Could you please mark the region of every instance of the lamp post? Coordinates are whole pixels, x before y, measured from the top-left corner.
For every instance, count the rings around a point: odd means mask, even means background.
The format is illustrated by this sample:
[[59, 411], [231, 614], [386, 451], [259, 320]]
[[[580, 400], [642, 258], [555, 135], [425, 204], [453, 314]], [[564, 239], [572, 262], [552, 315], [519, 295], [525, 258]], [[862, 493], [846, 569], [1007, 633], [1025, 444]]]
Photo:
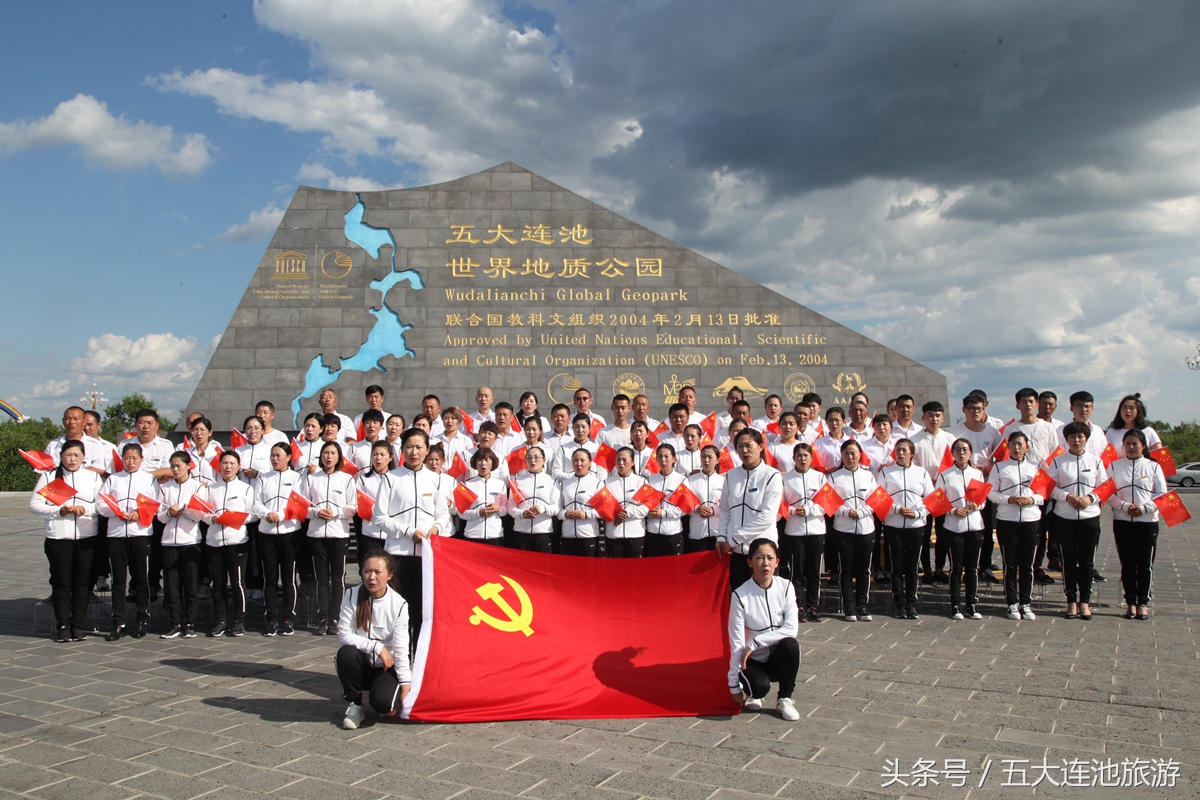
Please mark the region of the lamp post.
[[96, 384], [93, 383], [91, 390], [85, 393], [79, 401], [86, 405], [90, 404], [90, 409], [94, 411], [98, 410], [100, 406], [107, 404], [108, 400], [104, 396], [102, 392], [98, 390]]
[[1197, 356], [1186, 358], [1185, 360], [1189, 369], [1196, 371], [1200, 371], [1200, 343], [1197, 346]]

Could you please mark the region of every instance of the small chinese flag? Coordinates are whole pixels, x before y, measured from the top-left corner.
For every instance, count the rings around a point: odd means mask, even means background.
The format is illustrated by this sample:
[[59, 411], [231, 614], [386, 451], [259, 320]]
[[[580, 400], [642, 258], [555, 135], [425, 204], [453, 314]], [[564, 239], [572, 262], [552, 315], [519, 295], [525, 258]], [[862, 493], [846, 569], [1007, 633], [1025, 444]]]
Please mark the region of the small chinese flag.
[[183, 442], [183, 449], [194, 449], [195, 446], [189, 436], [185, 435]]
[[610, 472], [614, 469], [616, 461], [616, 450], [606, 443], [602, 443], [597, 450], [593, 459], [595, 463]]
[[865, 498], [865, 504], [872, 509], [875, 515], [881, 519], [885, 518], [891, 510], [894, 504], [894, 500], [883, 486], [877, 486], [873, 492]]
[[615, 522], [617, 516], [621, 510], [621, 505], [612, 494], [607, 487], [602, 487], [596, 494], [586, 502], [596, 510], [600, 518], [610, 523]]
[[1066, 452], [1060, 444], [1046, 459], [1043, 463], [1045, 465], [1049, 465], [1058, 457], [1062, 455]]
[[192, 494], [187, 504], [187, 508], [202, 514], [211, 514], [214, 508], [196, 494]]
[[1055, 488], [1056, 484], [1053, 478], [1043, 470], [1039, 469], [1031, 481], [1029, 487], [1032, 492], [1041, 496], [1045, 499], [1049, 499], [1052, 491]]
[[466, 433], [473, 436], [475, 432], [475, 425], [473, 417], [469, 415], [464, 415], [462, 423], [463, 428]]
[[735, 467], [735, 463], [731, 454], [728, 448], [723, 448], [720, 452], [718, 464], [718, 471], [720, 474], [724, 474]]
[[77, 494], [76, 490], [60, 478], [50, 482], [36, 493], [55, 505], [61, 506]]
[[209, 462], [211, 469], [212, 467], [213, 472], [219, 474], [220, 470], [219, 463], [220, 465], [221, 452], [218, 452]]
[[660, 467], [656, 459], [652, 453], [647, 459], [644, 467], [644, 471], [652, 475], [660, 474]]
[[824, 462], [821, 456], [821, 451], [814, 446], [811, 451], [812, 458], [811, 467], [823, 473], [826, 473], [830, 471]]
[[248, 444], [247, 440], [240, 430], [232, 429], [230, 435], [231, 447], [235, 449]]
[[1099, 505], [1105, 503], [1116, 491], [1116, 487], [1114, 479], [1110, 477], [1095, 488], [1092, 493], [1098, 498]]
[[128, 431], [123, 433], [123, 440], [129, 440], [135, 438], [137, 434], [133, 432]]
[[717, 423], [717, 412], [713, 412], [700, 421], [700, 426], [706, 435], [711, 439], [715, 434]]
[[667, 497], [665, 493], [654, 488], [648, 483], [639, 488], [632, 498], [633, 501], [639, 503], [652, 510], [658, 507], [661, 503]]
[[941, 517], [948, 513], [952, 510], [952, 506], [943, 488], [939, 488], [922, 500], [932, 517]]
[[47, 471], [55, 469], [56, 465], [52, 457], [43, 451], [36, 451], [30, 452], [23, 450], [18, 451], [35, 471]]
[[199, 467], [195, 459], [191, 453], [187, 453], [188, 457], [189, 467], [189, 471], [194, 471]]
[[666, 421], [662, 421], [655, 429], [655, 430], [649, 433], [648, 440], [649, 447], [655, 448], [659, 445], [659, 436], [669, 431], [670, 427]]
[[685, 481], [666, 499], [677, 507], [685, 514], [690, 514], [702, 504], [699, 498]]
[[982, 508], [985, 504], [989, 494], [993, 487], [992, 483], [987, 483], [972, 479], [968, 485], [965, 494], [966, 501]]
[[954, 465], [954, 459], [950, 448], [947, 447], [940, 461], [938, 468], [939, 473], [943, 472]]
[[528, 448], [524, 446], [510, 452], [507, 457], [506, 461], [509, 473], [514, 475], [521, 471], [526, 469], [526, 455]]
[[478, 500], [478, 495], [463, 484], [459, 482], [456, 486], [453, 493], [453, 499], [456, 507], [460, 515], [472, 507], [474, 503]]
[[292, 467], [296, 468], [303, 457], [303, 452], [298, 442], [294, 438], [290, 443], [290, 459]]
[[142, 527], [150, 527], [161, 504], [157, 501], [143, 494], [139, 493], [136, 498], [137, 508], [139, 518], [139, 522]]
[[599, 419], [593, 419], [590, 426], [589, 433], [589, 439], [594, 441], [600, 430], [604, 429], [604, 425]]
[[1010, 425], [1011, 426], [1016, 420], [1015, 417], [1002, 425], [999, 430], [1002, 435]]
[[1169, 477], [1175, 475], [1177, 471], [1174, 462], [1173, 458], [1168, 447], [1164, 446], [1156, 450], [1152, 450], [1148, 454], [1149, 457], [1159, 464], [1163, 471], [1164, 477]]
[[119, 517], [124, 513], [120, 506], [114, 497], [104, 493], [98, 493], [97, 497], [102, 500], [108, 507], [111, 510]]
[[1003, 439], [995, 449], [992, 455], [992, 462], [999, 463], [1008, 460], [1010, 456], [1008, 441]]
[[781, 498], [777, 516], [778, 519], [785, 520], [789, 517], [790, 507], [785, 498]]
[[356, 512], [360, 519], [365, 520], [369, 520], [372, 518], [376, 500], [361, 489], [356, 489], [356, 495], [357, 501]]
[[813, 495], [812, 502], [823, 510], [827, 516], [833, 517], [836, 512], [844, 503], [844, 500], [831, 483], [825, 483], [820, 490]]
[[818, 420], [816, 423], [816, 431], [819, 437], [823, 437], [827, 435], [823, 422], [824, 421]]
[[1114, 445], [1110, 441], [1101, 455], [1101, 460], [1105, 467], [1108, 468], [1121, 457]]
[[1173, 527], [1192, 518], [1179, 496], [1177, 491], [1173, 490], [1153, 501], [1158, 508], [1167, 526]]
[[446, 474], [457, 480], [468, 474], [468, 468], [460, 452], [455, 452], [450, 467], [446, 470]]
[[358, 466], [348, 459], [343, 459], [341, 471], [353, 477], [358, 475], [361, 470]]
[[762, 455], [763, 461], [770, 467], [778, 469], [778, 461], [770, 450], [769, 448], [763, 448]]
[[115, 448], [112, 452], [114, 468], [114, 472], [122, 472], [126, 469], [123, 460], [118, 451]]
[[870, 466], [871, 460], [867, 453], [864, 449], [860, 447], [860, 455], [859, 464], [862, 466]]
[[768, 424], [765, 429], [765, 432], [778, 436], [780, 435], [779, 424], [777, 420]]
[[302, 521], [307, 519], [308, 513], [311, 506], [311, 502], [303, 496], [293, 491], [289, 495], [285, 509], [284, 520]]
[[509, 479], [507, 482], [508, 489], [511, 502], [515, 505], [519, 505], [525, 501], [523, 494], [520, 491], [517, 485], [513, 480]]
[[356, 441], [365, 441], [365, 436], [364, 427], [361, 419], [356, 426], [355, 437]]
[[232, 529], [236, 529], [241, 527], [245, 523], [249, 516], [247, 512], [238, 512], [225, 510], [216, 517], [214, 521], [221, 526]]

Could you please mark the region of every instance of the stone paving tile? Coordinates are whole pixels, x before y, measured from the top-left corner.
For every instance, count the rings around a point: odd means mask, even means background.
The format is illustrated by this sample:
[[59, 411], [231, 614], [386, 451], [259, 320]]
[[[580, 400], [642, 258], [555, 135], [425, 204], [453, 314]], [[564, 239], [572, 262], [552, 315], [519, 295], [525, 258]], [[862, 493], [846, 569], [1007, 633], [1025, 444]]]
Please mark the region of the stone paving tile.
[[78, 800], [82, 798], [101, 800], [122, 800], [139, 796], [139, 792], [116, 785], [109, 784], [73, 777], [67, 780], [57, 783], [29, 792], [30, 797], [42, 798], [42, 800]]
[[181, 775], [161, 770], [155, 770], [118, 783], [121, 788], [139, 791], [173, 800], [189, 800], [220, 788], [220, 784], [206, 779]]

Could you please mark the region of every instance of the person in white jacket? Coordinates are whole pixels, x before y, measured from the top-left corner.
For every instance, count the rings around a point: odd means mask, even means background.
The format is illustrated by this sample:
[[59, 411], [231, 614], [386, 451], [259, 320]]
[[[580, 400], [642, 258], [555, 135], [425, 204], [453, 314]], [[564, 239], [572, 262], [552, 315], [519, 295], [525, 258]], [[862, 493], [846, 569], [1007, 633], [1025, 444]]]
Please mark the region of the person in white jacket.
[[933, 492], [933, 485], [926, 468], [912, 464], [916, 447], [910, 438], [897, 439], [892, 452], [897, 464], [884, 468], [878, 475], [878, 482], [892, 498], [893, 505], [883, 522], [883, 530], [891, 565], [891, 581], [895, 618], [917, 619], [918, 573], [928, 511], [923, 502], [924, 498]]
[[666, 496], [655, 508], [648, 510], [646, 520], [647, 538], [644, 555], [651, 557], [681, 554], [683, 549], [683, 511], [669, 499], [687, 479], [687, 475], [677, 472], [674, 448], [668, 444], [660, 444], [656, 450], [656, 457], [660, 471], [648, 479], [646, 484]]
[[[355, 505], [357, 510], [357, 491], [361, 491], [374, 502], [382, 494], [389, 493], [394, 479], [391, 473], [395, 466], [393, 462], [393, 446], [385, 440], [377, 440], [372, 445], [367, 461], [367, 468], [358, 474], [356, 481]], [[355, 536], [357, 553], [362, 554], [374, 549], [385, 549], [387, 534], [381, 526], [374, 523], [371, 518], [361, 519], [361, 525]]]
[[1091, 430], [1090, 424], [1074, 421], [1063, 426], [1062, 433], [1069, 451], [1055, 459], [1044, 469], [1057, 484], [1051, 493], [1056, 507], [1051, 511], [1056, 540], [1062, 549], [1064, 589], [1067, 601], [1065, 616], [1069, 619], [1078, 618], [1086, 621], [1091, 619], [1090, 602], [1094, 571], [1094, 558], [1098, 537], [1101, 509], [1095, 489], [1107, 479], [1107, 472], [1101, 460], [1086, 449]]
[[388, 584], [395, 578], [396, 568], [394, 558], [382, 550], [374, 549], [362, 555], [360, 568], [362, 584], [345, 590], [341, 606], [338, 625], [339, 647], [335, 657], [336, 670], [343, 689], [343, 699], [349, 703], [341, 726], [348, 730], [358, 729], [365, 717], [361, 694], [367, 691], [372, 709], [383, 718], [392, 719], [398, 715], [411, 683], [409, 660], [409, 619], [407, 602]]
[[[781, 540], [781, 567], [790, 578], [798, 599], [802, 592], [805, 597], [803, 622], [820, 622], [819, 612], [821, 560], [826, 536], [826, 517], [823, 509], [813, 502], [813, 498], [827, 482], [827, 476], [819, 470], [812, 468], [812, 445], [800, 442], [794, 446], [791, 457], [794, 467], [783, 476], [783, 497], [788, 510]], [[781, 432], [785, 426], [781, 420]]]
[[466, 539], [492, 545], [502, 545], [504, 541], [503, 519], [507, 498], [507, 483], [495, 475], [500, 460], [489, 448], [481, 448], [471, 455], [470, 466], [477, 476], [465, 482], [465, 487], [477, 497], [471, 505], [460, 514], [466, 523], [463, 535]]
[[156, 500], [160, 503], [156, 516], [164, 527], [162, 535], [162, 566], [165, 604], [170, 617], [171, 627], [160, 639], [196, 638], [195, 626], [198, 610], [198, 583], [201, 558], [201, 532], [202, 509], [189, 507], [192, 497], [197, 495], [203, 502], [205, 494], [204, 485], [190, 473], [191, 454], [181, 450], [173, 453], [169, 460], [173, 479], [157, 486]]
[[716, 550], [730, 557], [730, 585], [739, 585], [748, 579], [750, 570], [744, 556], [748, 555], [746, 548], [755, 539], [764, 537], [776, 542], [778, 535], [776, 522], [783, 495], [783, 481], [780, 473], [766, 464], [762, 457], [764, 447], [762, 433], [756, 429], [747, 427], [734, 434], [734, 444], [741, 464], [725, 473], [726, 482], [722, 497], [722, 511]]
[[873, 510], [864, 502], [878, 485], [873, 475], [860, 464], [862, 447], [854, 440], [847, 437], [841, 448], [842, 467], [829, 475], [829, 481], [844, 501], [833, 516], [833, 527], [838, 533], [841, 597], [846, 621], [872, 621], [868, 606], [871, 575], [871, 560], [877, 537]]
[[572, 475], [562, 482], [560, 489], [560, 509], [558, 515], [562, 523], [562, 554], [595, 558], [599, 553], [598, 549], [600, 530], [599, 515], [595, 508], [588, 503], [605, 485], [591, 470], [591, 455], [587, 449], [580, 447], [572, 454]]
[[607, 557], [641, 558], [643, 554], [645, 531], [644, 521], [648, 508], [632, 498], [645, 483], [645, 478], [633, 472], [634, 454], [632, 448], [622, 448], [617, 451], [615, 475], [609, 477], [605, 486], [620, 505], [615, 521], [606, 523], [605, 540], [605, 553]]
[[1042, 515], [1043, 497], [1029, 488], [1040, 466], [1027, 456], [1029, 445], [1027, 435], [1020, 431], [1015, 431], [1008, 436], [1009, 458], [995, 465], [989, 477], [993, 487], [988, 497], [996, 507], [996, 528], [1004, 569], [1004, 585], [1009, 619], [1036, 619], [1031, 607], [1032, 598], [1033, 566]]
[[[45, 553], [49, 564], [51, 595], [56, 624], [55, 642], [83, 641], [86, 637], [83, 631], [91, 585], [91, 563], [97, 534], [96, 515], [97, 493], [101, 490], [102, 478], [97, 472], [83, 468], [86, 456], [84, 442], [69, 438], [60, 447], [58, 469], [41, 474], [29, 502], [30, 511], [45, 521]], [[75, 491], [75, 495], [61, 504], [51, 502], [38, 493], [55, 480], [61, 480]]]
[[718, 472], [719, 456], [719, 449], [711, 444], [703, 447], [701, 453], [701, 472], [688, 477], [688, 486], [701, 502], [689, 516], [687, 538], [684, 542], [684, 552], [689, 553], [715, 550], [719, 530], [721, 510], [721, 497], [725, 483], [725, 477]]
[[344, 589], [344, 573], [349, 544], [350, 522], [356, 507], [355, 481], [353, 477], [343, 470], [344, 459], [337, 443], [327, 442], [321, 447], [320, 460], [321, 469], [306, 478], [302, 483], [302, 493], [311, 504], [308, 510], [309, 527], [306, 535], [317, 583], [318, 617], [315, 632], [337, 635], [338, 623], [333, 603], [342, 596]]
[[[305, 478], [290, 468], [290, 443], [277, 443], [271, 445], [270, 454], [271, 472], [260, 473], [255, 483], [254, 512], [259, 519], [257, 535], [257, 553], [262, 562], [264, 585], [264, 596], [267, 620], [264, 636], [293, 635], [297, 588], [296, 563], [296, 541], [301, 534], [301, 520], [285, 518], [291, 494], [301, 495]], [[280, 609], [277, 585], [282, 577], [284, 599]]]
[[[966, 498], [973, 482], [984, 484], [983, 473], [972, 465], [973, 450], [970, 440], [961, 438], [953, 441], [950, 450], [954, 464], [938, 474], [933, 487], [943, 489], [953, 508], [945, 515], [939, 529], [939, 536], [945, 536], [950, 557], [950, 616], [954, 619], [982, 619], [977, 609], [978, 567], [980, 546], [986, 529], [982, 512], [986, 502], [986, 496], [977, 503]], [[965, 595], [962, 589], [965, 574]]]
[[[554, 519], [559, 511], [558, 483], [546, 470], [546, 456], [542, 444], [527, 445], [525, 456], [526, 469], [511, 479], [520, 495], [520, 502], [510, 493], [506, 512], [514, 519], [513, 527], [514, 531], [513, 541], [517, 549], [550, 554]], [[531, 418], [527, 423], [532, 427], [537, 426], [537, 418]]]
[[[119, 515], [103, 500], [96, 505], [98, 513], [110, 519], [107, 534], [107, 547], [112, 573], [112, 625], [107, 639], [114, 642], [126, 634], [139, 639], [148, 633], [150, 619], [148, 573], [153, 525], [142, 525], [139, 515], [139, 495], [153, 500], [157, 492], [155, 475], [143, 469], [143, 448], [135, 440], [123, 444], [121, 455], [125, 469], [108, 477], [100, 491], [113, 499], [121, 510]], [[127, 585], [135, 597], [136, 619], [131, 630], [127, 628], [126, 609]]]
[[752, 576], [733, 591], [729, 616], [729, 633], [731, 656], [729, 675], [730, 692], [746, 711], [759, 711], [773, 681], [779, 683], [777, 709], [785, 721], [798, 721], [800, 716], [790, 695], [794, 692], [801, 654], [797, 639], [799, 614], [795, 591], [791, 583], [774, 575], [779, 562], [778, 547], [771, 539], [759, 538], [749, 544], [746, 559]]
[[[224, 635], [239, 637], [245, 634], [244, 620], [246, 595], [246, 574], [249, 555], [249, 536], [247, 525], [257, 520], [253, 512], [254, 497], [253, 488], [239, 477], [241, 467], [240, 456], [231, 449], [221, 454], [219, 462], [220, 478], [208, 488], [209, 503], [213, 511], [204, 515], [204, 520], [209, 526], [206, 536], [209, 570], [212, 582], [211, 593], [215, 623], [207, 636], [216, 637]], [[224, 594], [228, 580], [233, 602], [233, 622], [227, 625], [227, 607]], [[238, 525], [226, 517], [227, 524], [218, 521], [226, 512], [248, 515]]]
[[1160, 464], [1145, 456], [1149, 441], [1141, 428], [1125, 429], [1122, 447], [1125, 456], [1111, 465], [1111, 474], [1117, 491], [1106, 501], [1113, 511], [1113, 530], [1121, 566], [1121, 582], [1127, 607], [1124, 618], [1144, 620], [1148, 618], [1153, 569], [1158, 533], [1159, 511], [1153, 500], [1167, 493], [1167, 485]]

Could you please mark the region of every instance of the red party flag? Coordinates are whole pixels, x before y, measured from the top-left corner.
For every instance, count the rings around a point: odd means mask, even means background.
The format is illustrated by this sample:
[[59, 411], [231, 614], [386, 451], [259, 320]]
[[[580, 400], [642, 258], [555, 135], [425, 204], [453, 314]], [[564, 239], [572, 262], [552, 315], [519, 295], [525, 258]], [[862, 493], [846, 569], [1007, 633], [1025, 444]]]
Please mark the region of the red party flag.
[[1060, 444], [1045, 460], [1042, 464], [1047, 465], [1052, 463], [1056, 458], [1062, 455], [1066, 452]]
[[765, 429], [765, 432], [778, 436], [780, 435], [779, 424], [777, 420], [768, 424]]
[[639, 488], [632, 498], [632, 501], [637, 502], [652, 510], [658, 507], [661, 503], [667, 497], [665, 493], [654, 488], [649, 483], [645, 483]]
[[612, 494], [607, 487], [603, 487], [586, 502], [596, 510], [600, 518], [610, 523], [614, 523], [618, 514], [622, 510], [621, 505]]
[[736, 465], [732, 456], [728, 448], [722, 448], [719, 455], [718, 471], [721, 475], [733, 469]]
[[952, 505], [943, 488], [939, 488], [922, 500], [932, 517], [941, 517], [948, 513], [952, 510]]
[[717, 425], [717, 412], [714, 412], [703, 418], [700, 423], [700, 427], [709, 438], [714, 437]]
[[685, 514], [690, 514], [702, 504], [699, 498], [685, 481], [666, 499], [677, 507]]
[[763, 461], [769, 466], [778, 469], [778, 461], [768, 447], [764, 447], [762, 453]]
[[647, 459], [644, 467], [644, 471], [650, 474], [655, 475], [660, 474], [661, 469], [657, 461], [652, 454]]
[[523, 494], [520, 491], [516, 483], [511, 478], [507, 482], [508, 489], [511, 502], [515, 505], [519, 505], [525, 501]]
[[965, 494], [965, 498], [967, 502], [972, 503], [980, 507], [984, 506], [990, 492], [993, 488], [993, 484], [971, 479], [967, 487]]
[[992, 455], [992, 462], [999, 463], [1008, 460], [1010, 456], [1008, 441], [1003, 439], [995, 449]]
[[369, 520], [372, 518], [376, 500], [360, 488], [356, 490], [356, 512], [360, 519], [365, 520]]
[[212, 506], [196, 494], [192, 494], [186, 507], [202, 514], [211, 514], [214, 510]]
[[528, 449], [525, 445], [510, 452], [506, 458], [506, 462], [509, 473], [514, 475], [526, 468], [526, 454]]
[[1168, 447], [1164, 446], [1158, 449], [1148, 452], [1149, 457], [1159, 464], [1163, 471], [1164, 477], [1169, 477], [1175, 475], [1177, 471], [1170, 451]]
[[462, 425], [466, 434], [474, 436], [475, 431], [475, 425], [473, 417], [469, 415], [464, 415], [462, 422]]
[[1181, 500], [1177, 492], [1173, 490], [1153, 501], [1158, 508], [1167, 527], [1173, 527], [1192, 518], [1191, 514]]
[[463, 484], [459, 482], [456, 486], [453, 493], [453, 499], [456, 507], [460, 515], [464, 514], [478, 499], [478, 495]]
[[1101, 460], [1106, 469], [1121, 457], [1114, 445], [1110, 441], [1101, 455]]
[[115, 448], [112, 453], [114, 468], [114, 472], [118, 473], [124, 471], [125, 469], [124, 461], [118, 451]]
[[1039, 468], [1037, 472], [1031, 481], [1029, 487], [1032, 492], [1041, 496], [1045, 499], [1049, 499], [1052, 492], [1057, 484], [1051, 476], [1043, 470]]
[[48, 483], [40, 490], [36, 493], [57, 506], [61, 506], [77, 494], [76, 490], [60, 478], [56, 479]]
[[35, 451], [31, 452], [19, 449], [18, 451], [35, 471], [47, 471], [55, 469], [56, 465], [52, 457], [47, 453], [43, 451]]
[[844, 503], [844, 500], [831, 483], [825, 483], [819, 491], [814, 494], [812, 498], [813, 503], [823, 509], [826, 515], [832, 517], [836, 512]]
[[939, 473], [943, 472], [954, 465], [954, 458], [949, 447], [947, 447], [940, 461], [938, 468]]
[[891, 510], [894, 504], [894, 500], [883, 486], [878, 486], [864, 501], [867, 506], [871, 508], [875, 515], [881, 519], [885, 518]]
[[228, 510], [224, 510], [221, 514], [216, 517], [214, 521], [224, 527], [234, 529], [240, 528], [244, 524], [250, 515], [245, 512], [237, 512]]
[[248, 444], [247, 440], [241, 431], [233, 429], [230, 434], [231, 447], [235, 449]]
[[351, 476], [357, 476], [361, 470], [358, 466], [348, 459], [343, 458], [342, 465], [340, 470]]
[[[726, 682], [729, 660], [727, 625], [730, 597], [727, 557], [712, 551], [666, 559], [608, 559], [572, 558], [500, 548], [487, 548], [439, 535], [423, 549], [423, 582], [429, 601], [423, 608], [421, 651], [414, 664], [412, 688], [403, 705], [402, 716], [422, 722], [479, 722], [520, 719], [618, 718], [676, 716], [727, 716], [738, 713]], [[654, 609], [654, 613], [630, 613], [630, 609]]]
[[588, 436], [590, 440], [595, 440], [596, 437], [600, 430], [604, 429], [604, 425], [599, 419], [593, 419], [591, 423]]
[[595, 463], [610, 472], [615, 468], [617, 451], [607, 443], [602, 443], [597, 450], [593, 459]]
[[455, 452], [450, 466], [445, 472], [456, 480], [460, 479], [469, 472], [468, 467], [460, 452]]
[[290, 459], [292, 467], [295, 468], [303, 457], [303, 452], [298, 442], [294, 438], [290, 443]]
[[161, 504], [157, 501], [143, 494], [139, 493], [136, 498], [137, 508], [139, 518], [139, 522], [142, 527], [150, 527]]
[[103, 493], [98, 493], [97, 497], [105, 502], [108, 508], [114, 512], [119, 517], [123, 515], [124, 513], [119, 504], [113, 496]]
[[285, 509], [284, 520], [303, 521], [307, 518], [311, 503], [307, 498], [293, 491], [289, 495]]
[[1092, 493], [1097, 496], [1099, 504], [1105, 503], [1116, 491], [1116, 487], [1114, 479], [1110, 477], [1095, 488]]

